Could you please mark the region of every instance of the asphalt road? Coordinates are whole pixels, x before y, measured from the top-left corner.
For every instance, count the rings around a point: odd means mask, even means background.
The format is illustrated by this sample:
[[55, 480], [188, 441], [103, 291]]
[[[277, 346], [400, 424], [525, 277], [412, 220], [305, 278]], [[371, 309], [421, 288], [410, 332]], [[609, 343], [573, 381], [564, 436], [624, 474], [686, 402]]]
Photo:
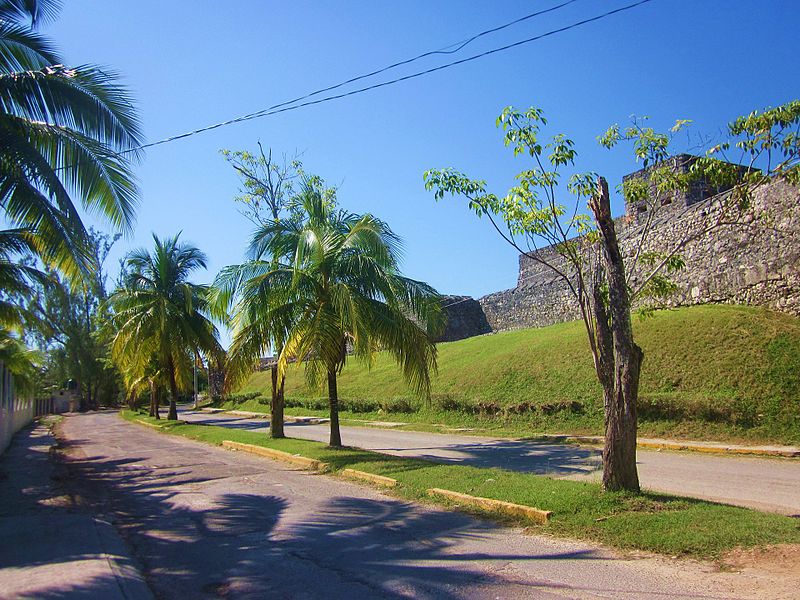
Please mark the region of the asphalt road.
[[328, 476], [290, 470], [281, 463], [167, 435], [124, 421], [110, 412], [65, 417], [60, 436], [68, 456], [67, 467], [76, 492], [119, 531], [136, 556], [148, 584], [157, 598], [272, 598], [323, 599], [590, 598], [727, 598], [760, 596], [739, 574], [718, 572], [710, 565], [689, 561], [617, 555], [586, 543], [529, 535], [456, 512], [448, 512], [399, 501], [374, 490]]
[[[731, 457], [684, 452], [654, 451], [639, 450], [637, 454], [641, 485], [646, 489], [700, 498], [790, 515], [800, 515], [800, 459], [780, 459], [745, 457]], [[343, 444], [397, 455], [485, 467], [493, 467], [544, 474], [555, 477], [583, 480], [599, 480], [601, 465], [600, 452], [595, 447], [492, 438], [360, 427], [342, 427]], [[249, 419], [221, 414], [198, 413], [183, 409], [180, 419], [242, 429], [267, 432], [269, 422], [264, 419]], [[327, 442], [329, 433], [328, 425], [286, 424], [287, 436]]]

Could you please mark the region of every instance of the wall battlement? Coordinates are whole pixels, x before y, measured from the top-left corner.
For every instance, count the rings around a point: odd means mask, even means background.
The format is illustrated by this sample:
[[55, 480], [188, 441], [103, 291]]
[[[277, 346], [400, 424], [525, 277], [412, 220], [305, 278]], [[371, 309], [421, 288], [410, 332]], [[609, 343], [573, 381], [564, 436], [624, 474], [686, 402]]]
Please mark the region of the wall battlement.
[[[776, 179], [755, 192], [751, 213], [762, 218], [747, 217], [742, 224], [722, 227], [689, 243], [681, 252], [687, 266], [670, 277], [679, 288], [664, 304], [671, 306], [717, 303], [759, 305], [800, 316], [800, 188]], [[526, 255], [520, 255], [517, 287], [483, 296], [476, 301], [492, 331], [539, 327], [580, 318], [577, 305], [564, 282], [552, 270]], [[674, 206], [660, 214], [645, 242], [645, 252], [666, 252], [690, 231], [700, 231], [720, 209], [719, 201], [725, 191], [713, 195], [702, 185], [690, 190], [685, 196], [674, 200]], [[476, 319], [475, 306], [467, 301], [445, 308], [451, 321], [462, 325], [448, 330], [444, 342], [486, 333], [485, 328], [470, 330], [467, 325]], [[639, 207], [627, 207], [630, 213], [616, 222], [623, 254], [631, 256], [642, 224]], [[557, 264], [561, 259], [550, 246], [539, 250], [537, 254]], [[674, 158], [688, 166], [687, 154]], [[471, 313], [468, 320], [462, 309]], [[639, 171], [628, 176], [641, 176]]]

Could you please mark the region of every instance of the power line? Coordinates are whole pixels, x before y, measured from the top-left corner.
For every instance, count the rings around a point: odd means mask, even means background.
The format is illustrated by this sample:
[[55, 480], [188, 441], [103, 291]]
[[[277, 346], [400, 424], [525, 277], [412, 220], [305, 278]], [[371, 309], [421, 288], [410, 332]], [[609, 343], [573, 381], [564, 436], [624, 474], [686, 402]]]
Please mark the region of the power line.
[[433, 51], [428, 51], [411, 58], [400, 61], [366, 74], [360, 75], [329, 87], [320, 89], [300, 97], [274, 105], [270, 107], [244, 116], [255, 117], [268, 111], [301, 101], [325, 92], [331, 91], [352, 83], [386, 72], [397, 67], [407, 65], [420, 59], [439, 54], [455, 54], [477, 39], [539, 16], [558, 10], [579, 0], [569, 0], [555, 6], [526, 15], [508, 23], [480, 32], [467, 39]]
[[475, 39], [541, 14], [559, 9], [578, 0], [570, 0], [554, 7], [531, 14], [499, 27], [479, 33], [464, 42], [452, 52], [441, 50], [428, 52], [364, 75], [359, 76], [338, 84], [312, 92], [298, 98], [277, 104], [259, 111], [138, 146], [118, 153], [120, 155], [168, 143], [226, 126], [343, 98], [424, 76], [546, 38], [608, 17], [640, 6], [654, 0], [642, 0], [544, 33], [442, 65], [354, 90], [296, 104], [294, 103], [374, 75], [434, 54], [456, 52]]

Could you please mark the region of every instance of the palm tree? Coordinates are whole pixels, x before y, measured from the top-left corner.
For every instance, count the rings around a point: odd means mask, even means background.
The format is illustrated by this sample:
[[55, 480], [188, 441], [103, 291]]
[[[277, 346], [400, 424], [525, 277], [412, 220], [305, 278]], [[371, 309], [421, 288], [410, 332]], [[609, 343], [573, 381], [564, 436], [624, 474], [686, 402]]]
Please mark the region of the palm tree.
[[179, 389], [189, 389], [192, 366], [196, 352], [218, 357], [222, 352], [216, 327], [208, 318], [207, 287], [189, 282], [188, 278], [195, 270], [206, 267], [206, 256], [197, 248], [189, 244], [179, 242], [179, 234], [163, 241], [154, 235], [154, 247], [152, 252], [142, 249], [132, 251], [125, 260], [126, 273], [123, 287], [114, 292], [109, 300], [113, 313], [113, 325], [117, 330], [111, 344], [112, 356], [130, 381], [146, 379], [154, 382], [160, 379], [153, 362], [159, 367], [170, 388], [170, 403], [168, 419], [177, 420], [177, 402]]
[[404, 277], [399, 272], [400, 240], [385, 223], [371, 215], [356, 215], [337, 208], [331, 191], [323, 189], [318, 179], [307, 180], [299, 197], [297, 218], [268, 222], [256, 231], [250, 247], [251, 262], [224, 271], [216, 283], [222, 297], [236, 297], [233, 321], [233, 339], [228, 356], [228, 369], [232, 378], [242, 380], [269, 343], [282, 342], [282, 350], [278, 358], [278, 373], [282, 379], [291, 360], [303, 363], [310, 384], [319, 384], [324, 376], [327, 382], [331, 424], [330, 446], [341, 447], [337, 379], [350, 354], [371, 364], [376, 351], [388, 351], [401, 366], [405, 378], [417, 393], [429, 398], [431, 371], [436, 369], [436, 349], [432, 340], [444, 324], [438, 293], [427, 284]]
[[[87, 236], [76, 203], [104, 217], [114, 226], [124, 232], [132, 229], [138, 191], [131, 170], [131, 160], [137, 158], [142, 140], [138, 122], [128, 92], [115, 83], [117, 75], [94, 66], [66, 67], [52, 47], [34, 28], [57, 12], [60, 4], [53, 0], [0, 0], [0, 206], [6, 222], [16, 229], [3, 233], [16, 235], [14, 252], [35, 257], [73, 279], [91, 270], [93, 265], [86, 246]], [[0, 261], [0, 278], [11, 277], [19, 284], [27, 282], [33, 273], [12, 272], [5, 262]]]
[[41, 378], [40, 366], [42, 357], [38, 351], [28, 349], [22, 340], [11, 332], [0, 327], [0, 365], [4, 365], [13, 375], [16, 391], [28, 394], [32, 394], [36, 390]]

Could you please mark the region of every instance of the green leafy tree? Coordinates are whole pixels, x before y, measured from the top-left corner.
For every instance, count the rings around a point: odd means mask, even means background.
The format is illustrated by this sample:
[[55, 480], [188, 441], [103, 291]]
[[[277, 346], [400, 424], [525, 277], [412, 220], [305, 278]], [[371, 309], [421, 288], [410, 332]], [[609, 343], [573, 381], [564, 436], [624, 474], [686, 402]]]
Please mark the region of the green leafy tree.
[[27, 395], [32, 395], [40, 390], [40, 384], [42, 357], [38, 351], [29, 349], [21, 338], [8, 330], [0, 329], [0, 364], [4, 365], [12, 374], [14, 378], [14, 383], [17, 391]]
[[120, 383], [119, 374], [110, 360], [109, 352], [110, 338], [103, 326], [110, 316], [105, 302], [107, 298], [107, 275], [104, 268], [105, 261], [119, 234], [112, 236], [90, 229], [88, 242], [90, 249], [89, 256], [95, 266], [95, 270], [73, 286], [55, 271], [48, 273], [49, 277], [38, 286], [36, 295], [28, 301], [27, 312], [33, 317], [30, 337], [36, 341], [47, 357], [43, 379], [52, 388], [63, 387], [65, 380], [73, 379], [78, 383], [82, 409], [96, 409], [101, 403], [110, 404], [116, 400]]
[[256, 231], [250, 249], [253, 260], [243, 266], [228, 268], [221, 273], [215, 285], [221, 296], [234, 299], [233, 320], [233, 341], [228, 353], [227, 374], [234, 382], [242, 380], [252, 371], [266, 344], [277, 339], [283, 343], [276, 370], [282, 379], [290, 360], [305, 364], [305, 372], [311, 386], [326, 380], [331, 417], [330, 446], [341, 447], [337, 378], [350, 355], [370, 363], [378, 350], [387, 351], [397, 360], [407, 381], [422, 396], [429, 397], [431, 372], [436, 368], [436, 349], [432, 340], [444, 325], [438, 293], [427, 284], [404, 277], [399, 272], [400, 241], [385, 223], [371, 215], [358, 215], [336, 208], [334, 190], [325, 190], [318, 178], [305, 181], [298, 197], [295, 218], [268, 222]]
[[[271, 149], [266, 153], [260, 143], [258, 155], [247, 151], [223, 151], [223, 155], [241, 177], [240, 194], [234, 199], [240, 204], [242, 213], [259, 228], [296, 216], [295, 183], [304, 177], [301, 164], [297, 157], [291, 160], [275, 161]], [[227, 268], [221, 281], [225, 281], [224, 287], [213, 286], [212, 291], [212, 302], [216, 308], [217, 318], [226, 319], [232, 299], [231, 281], [241, 282], [241, 278], [236, 273], [246, 276], [247, 270], [268, 258], [251, 252], [249, 257], [254, 263], [239, 265]], [[272, 391], [271, 395], [270, 434], [273, 438], [284, 438], [284, 392], [285, 376], [278, 376], [277, 363], [271, 366]], [[273, 351], [277, 357], [282, 351], [284, 340], [279, 334], [279, 329], [269, 329], [271, 334], [261, 340], [261, 346], [264, 352]], [[272, 260], [277, 264], [288, 257], [272, 256]]]
[[31, 254], [72, 279], [92, 270], [86, 234], [76, 204], [105, 217], [114, 226], [127, 231], [132, 227], [137, 195], [130, 160], [137, 157], [141, 136], [135, 112], [127, 91], [116, 83], [116, 74], [93, 65], [66, 67], [49, 42], [34, 29], [45, 19], [56, 14], [59, 4], [50, 0], [0, 0], [0, 174], [0, 203], [7, 223], [14, 227], [17, 237], [15, 251]]
[[112, 356], [130, 385], [145, 380], [153, 386], [165, 379], [170, 391], [170, 403], [168, 419], [177, 420], [177, 402], [180, 389], [186, 390], [191, 386], [193, 361], [198, 353], [217, 358], [224, 352], [219, 344], [217, 329], [208, 317], [208, 286], [192, 283], [188, 279], [195, 270], [206, 267], [206, 257], [197, 247], [179, 241], [179, 234], [163, 241], [154, 235], [154, 246], [151, 252], [143, 248], [131, 252], [125, 260], [126, 272], [123, 286], [115, 291], [108, 300], [113, 313], [110, 325], [116, 330], [111, 344]]
[[[722, 227], [743, 226], [751, 212], [751, 203], [755, 190], [779, 177], [796, 184], [800, 181], [800, 139], [797, 132], [800, 121], [800, 102], [795, 102], [739, 118], [729, 125], [729, 140], [710, 149], [707, 155], [696, 160], [688, 173], [678, 168], [670, 158], [670, 143], [690, 121], [679, 120], [670, 132], [658, 133], [639, 118], [624, 130], [615, 124], [598, 141], [608, 149], [624, 142], [631, 143], [636, 159], [649, 169], [640, 177], [628, 179], [621, 189], [628, 204], [646, 203], [649, 213], [643, 225], [630, 234], [633, 252], [623, 256], [611, 212], [607, 181], [593, 173], [573, 173], [564, 187], [563, 171], [574, 166], [577, 155], [573, 141], [561, 133], [543, 141], [542, 128], [548, 123], [541, 109], [533, 108], [523, 112], [507, 107], [497, 120], [507, 146], [533, 163], [517, 175], [517, 183], [502, 197], [488, 192], [485, 181], [472, 179], [452, 169], [430, 170], [424, 174], [425, 184], [438, 200], [449, 194], [465, 197], [476, 215], [487, 218], [499, 235], [522, 254], [552, 270], [562, 280], [574, 298], [584, 323], [596, 373], [604, 394], [605, 432], [603, 486], [609, 490], [640, 490], [636, 462], [637, 405], [640, 372], [644, 354], [633, 338], [630, 308], [637, 303], [647, 311], [675, 290], [669, 274], [683, 267], [682, 250], [694, 240]], [[688, 231], [666, 251], [654, 253], [647, 248], [659, 216], [677, 192], [684, 192], [699, 179], [710, 187], [730, 190], [716, 198], [705, 225]], [[556, 250], [555, 260], [536, 251], [542, 243]], [[717, 160], [735, 158], [739, 164]]]
[[61, 4], [54, 0], [0, 0], [0, 209], [7, 229], [0, 231], [0, 327], [3, 335], [22, 340], [20, 332], [31, 323], [32, 315], [24, 309], [26, 302], [48, 278], [40, 266], [58, 271], [71, 285], [94, 271], [90, 241], [78, 211], [78, 205], [103, 217], [120, 231], [129, 231], [133, 224], [137, 190], [131, 168], [142, 140], [136, 114], [127, 91], [116, 83], [117, 76], [109, 70], [90, 65], [67, 67], [50, 42], [36, 30], [44, 21], [55, 17]]

